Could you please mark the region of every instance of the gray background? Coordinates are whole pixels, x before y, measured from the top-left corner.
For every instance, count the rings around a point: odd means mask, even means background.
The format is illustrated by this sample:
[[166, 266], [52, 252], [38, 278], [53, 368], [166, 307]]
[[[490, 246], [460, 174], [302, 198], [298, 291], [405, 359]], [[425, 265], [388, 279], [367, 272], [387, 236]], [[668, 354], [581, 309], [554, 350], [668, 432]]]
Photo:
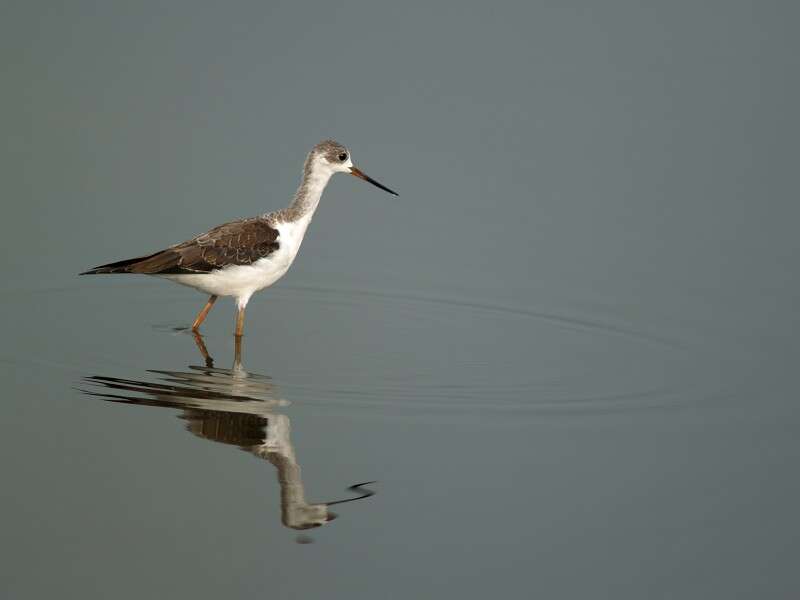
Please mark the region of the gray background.
[[[417, 597], [795, 598], [797, 594], [798, 326], [798, 16], [795, 2], [712, 2], [361, 3], [355, 2], [3, 3], [0, 13], [3, 238], [0, 242], [3, 401], [0, 405], [3, 534], [0, 543], [0, 594], [5, 598], [269, 597]], [[83, 376], [100, 375], [147, 380], [147, 369], [182, 369], [200, 362], [190, 337], [171, 330], [189, 323], [204, 299], [190, 290], [143, 278], [75, 278], [87, 267], [160, 249], [225, 221], [283, 207], [296, 187], [304, 154], [325, 136], [348, 144], [358, 167], [400, 193], [396, 199], [352, 178], [333, 178], [291, 273], [250, 302], [244, 358], [247, 370], [272, 377], [285, 400], [308, 494], [313, 500], [341, 497], [347, 484], [377, 478], [378, 496], [341, 507], [340, 518], [301, 546], [280, 523], [274, 468], [235, 449], [192, 437], [170, 410], [108, 404], [81, 393]], [[231, 363], [233, 312], [231, 302], [221, 302], [206, 322], [206, 344], [222, 366]]]

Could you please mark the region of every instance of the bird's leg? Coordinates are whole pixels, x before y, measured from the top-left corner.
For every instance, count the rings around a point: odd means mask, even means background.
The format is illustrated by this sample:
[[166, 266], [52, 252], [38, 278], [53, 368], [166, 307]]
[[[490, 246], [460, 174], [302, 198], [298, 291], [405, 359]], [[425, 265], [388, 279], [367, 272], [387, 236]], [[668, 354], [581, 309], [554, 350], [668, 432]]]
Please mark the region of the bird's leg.
[[206, 367], [211, 368], [214, 366], [213, 358], [210, 356], [201, 336], [196, 331], [192, 331], [194, 340], [205, 362]]
[[244, 320], [245, 312], [245, 307], [243, 306], [238, 307], [236, 322], [235, 336], [239, 337], [243, 335]]
[[235, 335], [235, 350], [233, 368], [234, 371], [242, 369], [242, 361], [241, 357], [242, 345], [242, 335]]
[[219, 297], [215, 295], [211, 295], [208, 301], [201, 311], [198, 314], [191, 328], [193, 332], [197, 332], [200, 326], [204, 321], [217, 299]]

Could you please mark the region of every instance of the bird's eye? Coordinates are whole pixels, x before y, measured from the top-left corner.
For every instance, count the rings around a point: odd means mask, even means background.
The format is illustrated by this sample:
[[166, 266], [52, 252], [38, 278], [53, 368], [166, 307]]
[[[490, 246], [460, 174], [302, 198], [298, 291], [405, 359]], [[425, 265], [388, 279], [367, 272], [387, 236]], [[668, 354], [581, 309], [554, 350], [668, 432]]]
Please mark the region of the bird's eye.
[[347, 160], [347, 158], [348, 156], [346, 152], [343, 152], [338, 155], [338, 159], [343, 162], [343, 161]]

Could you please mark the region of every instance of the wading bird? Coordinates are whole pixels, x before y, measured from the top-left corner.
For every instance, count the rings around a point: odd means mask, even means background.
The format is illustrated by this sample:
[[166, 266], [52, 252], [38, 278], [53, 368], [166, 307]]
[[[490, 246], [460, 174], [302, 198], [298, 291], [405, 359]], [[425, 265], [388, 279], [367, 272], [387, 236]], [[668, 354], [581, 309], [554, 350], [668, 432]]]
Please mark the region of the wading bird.
[[301, 183], [290, 205], [286, 208], [259, 216], [225, 223], [189, 240], [152, 254], [99, 266], [80, 274], [118, 274], [126, 273], [154, 275], [197, 289], [211, 296], [194, 321], [191, 329], [196, 332], [220, 295], [236, 297], [237, 307], [235, 335], [241, 336], [243, 332], [245, 309], [252, 294], [273, 284], [286, 273], [294, 260], [325, 187], [334, 173], [343, 172], [356, 176], [392, 194], [398, 194], [369, 177], [353, 165], [349, 149], [332, 140], [326, 140], [314, 146], [305, 161]]

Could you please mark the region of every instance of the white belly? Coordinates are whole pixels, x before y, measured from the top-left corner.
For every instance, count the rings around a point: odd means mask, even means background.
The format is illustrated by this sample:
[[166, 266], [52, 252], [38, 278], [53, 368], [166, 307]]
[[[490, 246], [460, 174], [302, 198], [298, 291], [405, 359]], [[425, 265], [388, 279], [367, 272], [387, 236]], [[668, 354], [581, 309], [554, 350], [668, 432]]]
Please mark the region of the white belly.
[[206, 274], [181, 274], [160, 276], [177, 283], [191, 287], [212, 295], [237, 297], [240, 305], [245, 305], [253, 293], [273, 284], [286, 273], [296, 257], [310, 219], [310, 215], [295, 222], [281, 223], [276, 226], [279, 232], [277, 240], [279, 248], [267, 257], [248, 265], [234, 265]]

